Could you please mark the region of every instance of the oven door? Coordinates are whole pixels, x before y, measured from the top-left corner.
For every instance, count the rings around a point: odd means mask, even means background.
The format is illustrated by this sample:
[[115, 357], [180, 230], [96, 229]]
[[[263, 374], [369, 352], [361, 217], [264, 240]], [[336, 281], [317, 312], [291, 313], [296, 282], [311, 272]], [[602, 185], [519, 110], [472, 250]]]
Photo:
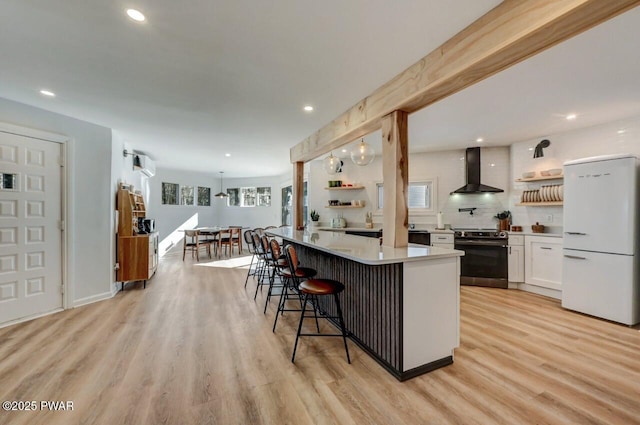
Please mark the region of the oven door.
[[506, 288], [508, 287], [508, 261], [507, 240], [455, 240], [455, 249], [462, 250], [466, 253], [461, 259], [461, 277], [460, 284], [467, 285], [484, 286]]

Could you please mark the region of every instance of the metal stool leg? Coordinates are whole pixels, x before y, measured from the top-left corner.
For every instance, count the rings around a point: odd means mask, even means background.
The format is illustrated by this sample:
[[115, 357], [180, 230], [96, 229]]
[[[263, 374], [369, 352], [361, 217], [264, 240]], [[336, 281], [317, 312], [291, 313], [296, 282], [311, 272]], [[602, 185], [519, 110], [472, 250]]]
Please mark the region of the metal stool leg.
[[334, 294], [334, 297], [340, 324], [344, 343], [346, 353], [348, 362], [350, 365], [350, 357], [348, 349], [348, 347], [346, 339], [346, 329], [340, 304], [338, 294]]
[[306, 307], [308, 298], [308, 294], [305, 294], [300, 320], [298, 328], [293, 352], [291, 361], [294, 363], [295, 356], [297, 348], [297, 345], [301, 331], [302, 326], [305, 314]]

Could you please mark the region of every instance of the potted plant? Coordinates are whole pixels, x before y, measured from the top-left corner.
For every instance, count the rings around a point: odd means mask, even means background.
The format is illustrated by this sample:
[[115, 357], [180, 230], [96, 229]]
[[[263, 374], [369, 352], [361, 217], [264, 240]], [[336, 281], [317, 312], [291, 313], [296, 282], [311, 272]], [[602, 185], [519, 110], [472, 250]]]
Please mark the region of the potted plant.
[[319, 213], [315, 210], [311, 210], [310, 215], [312, 227], [317, 227], [319, 223]]
[[494, 216], [499, 220], [499, 225], [498, 230], [502, 231], [505, 230], [509, 230], [511, 215], [510, 211], [506, 210], [504, 211], [499, 213]]

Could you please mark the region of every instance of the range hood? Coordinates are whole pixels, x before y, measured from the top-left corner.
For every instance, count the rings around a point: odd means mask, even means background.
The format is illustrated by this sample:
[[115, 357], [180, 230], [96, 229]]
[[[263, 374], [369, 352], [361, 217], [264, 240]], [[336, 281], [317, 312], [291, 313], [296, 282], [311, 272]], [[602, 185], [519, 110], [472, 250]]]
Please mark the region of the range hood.
[[480, 157], [480, 147], [466, 148], [466, 185], [450, 193], [453, 194], [467, 194], [490, 193], [497, 193], [504, 192], [504, 190], [497, 188], [481, 184], [480, 179], [481, 164]]

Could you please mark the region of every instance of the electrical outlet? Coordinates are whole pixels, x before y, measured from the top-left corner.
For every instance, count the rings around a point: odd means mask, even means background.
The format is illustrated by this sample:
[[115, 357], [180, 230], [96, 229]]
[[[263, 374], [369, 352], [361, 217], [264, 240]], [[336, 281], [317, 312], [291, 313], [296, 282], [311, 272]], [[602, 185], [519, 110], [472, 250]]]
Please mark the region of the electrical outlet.
[[546, 222], [552, 222], [553, 220], [553, 216], [552, 214], [548, 214], [544, 217], [546, 218]]

